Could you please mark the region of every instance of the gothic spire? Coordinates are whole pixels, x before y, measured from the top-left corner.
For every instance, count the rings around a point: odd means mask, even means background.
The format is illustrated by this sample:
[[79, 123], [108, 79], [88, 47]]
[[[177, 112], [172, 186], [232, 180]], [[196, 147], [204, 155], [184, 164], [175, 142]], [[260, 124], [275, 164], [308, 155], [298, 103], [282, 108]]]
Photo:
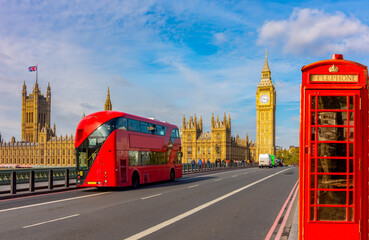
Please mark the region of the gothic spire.
[[268, 64], [267, 55], [267, 51], [266, 49], [265, 56], [265, 62], [263, 67], [262, 72], [270, 72], [270, 69]]
[[40, 94], [40, 90], [38, 84], [37, 77], [36, 80], [33, 90], [33, 92], [38, 94], [39, 92]]
[[24, 81], [22, 93], [22, 95], [26, 96], [27, 94], [26, 86], [25, 81], [24, 79]]
[[267, 55], [267, 51], [266, 49], [265, 58], [265, 62], [262, 71], [262, 75], [261, 80], [259, 84], [259, 88], [260, 87], [266, 86], [269, 87], [273, 85], [271, 77], [271, 72], [268, 64]]
[[109, 87], [108, 85], [107, 98], [105, 104], [105, 111], [110, 111], [112, 110], [112, 106], [110, 98], [110, 94]]
[[51, 91], [50, 82], [48, 82], [47, 93], [47, 95], [46, 95], [49, 99], [51, 96]]

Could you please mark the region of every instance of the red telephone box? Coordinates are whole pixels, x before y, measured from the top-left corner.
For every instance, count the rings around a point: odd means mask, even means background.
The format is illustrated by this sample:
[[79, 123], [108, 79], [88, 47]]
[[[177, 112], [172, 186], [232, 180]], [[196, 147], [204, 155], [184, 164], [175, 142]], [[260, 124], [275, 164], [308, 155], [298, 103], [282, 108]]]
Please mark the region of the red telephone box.
[[299, 239], [336, 239], [368, 239], [368, 97], [368, 67], [355, 62], [344, 60], [342, 55], [336, 53], [331, 60], [324, 60], [307, 65], [302, 68], [300, 136], [300, 184], [299, 225]]

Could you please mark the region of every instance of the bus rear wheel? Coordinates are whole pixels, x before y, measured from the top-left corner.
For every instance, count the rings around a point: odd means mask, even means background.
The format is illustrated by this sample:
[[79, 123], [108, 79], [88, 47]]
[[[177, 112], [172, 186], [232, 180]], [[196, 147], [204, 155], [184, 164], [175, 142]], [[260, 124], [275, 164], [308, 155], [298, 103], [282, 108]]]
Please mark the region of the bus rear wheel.
[[175, 174], [174, 169], [171, 169], [170, 176], [170, 181], [174, 181], [175, 177]]
[[137, 188], [139, 185], [139, 176], [137, 172], [134, 172], [133, 176], [132, 174], [132, 186], [133, 188]]

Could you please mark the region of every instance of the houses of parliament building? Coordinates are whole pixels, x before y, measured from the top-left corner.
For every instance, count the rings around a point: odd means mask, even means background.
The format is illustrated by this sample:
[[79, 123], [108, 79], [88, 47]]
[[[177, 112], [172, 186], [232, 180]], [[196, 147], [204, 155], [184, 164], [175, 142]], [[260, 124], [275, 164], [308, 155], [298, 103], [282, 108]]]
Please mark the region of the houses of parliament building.
[[[238, 134], [232, 137], [231, 130], [231, 117], [224, 114], [222, 122], [218, 116], [215, 121], [213, 114], [211, 120], [211, 132], [204, 132], [202, 118], [201, 116], [198, 122], [196, 115], [187, 121], [184, 115], [181, 131], [183, 159], [183, 164], [195, 160], [209, 161], [211, 162], [227, 160], [244, 160], [252, 162], [258, 162], [258, 155], [262, 153], [275, 154], [275, 126], [276, 92], [271, 78], [271, 74], [266, 55], [261, 80], [257, 87], [256, 96], [256, 107], [257, 121], [256, 142], [249, 141], [248, 136], [244, 139], [240, 138]], [[55, 123], [51, 127], [51, 91], [50, 84], [47, 86], [46, 97], [40, 92], [36, 76], [36, 81], [32, 91], [28, 96], [27, 91], [27, 87], [24, 81], [22, 92], [21, 141], [16, 141], [13, 136], [10, 142], [5, 142], [0, 138], [0, 165], [12, 165], [67, 166], [75, 166], [74, 141], [74, 135], [57, 137]], [[110, 98], [109, 87], [105, 104], [105, 110], [112, 110]]]
[[189, 163], [193, 160], [197, 161], [201, 159], [202, 162], [219, 162], [231, 160], [236, 161], [245, 161], [255, 162], [255, 143], [249, 141], [247, 134], [246, 139], [240, 138], [238, 134], [235, 137], [231, 136], [231, 116], [227, 118], [225, 112], [221, 122], [218, 115], [216, 121], [213, 114], [211, 120], [211, 132], [203, 132], [203, 122], [201, 116], [198, 122], [196, 115], [193, 117], [191, 116], [187, 122], [184, 115], [181, 131], [182, 148], [183, 156], [182, 163]]

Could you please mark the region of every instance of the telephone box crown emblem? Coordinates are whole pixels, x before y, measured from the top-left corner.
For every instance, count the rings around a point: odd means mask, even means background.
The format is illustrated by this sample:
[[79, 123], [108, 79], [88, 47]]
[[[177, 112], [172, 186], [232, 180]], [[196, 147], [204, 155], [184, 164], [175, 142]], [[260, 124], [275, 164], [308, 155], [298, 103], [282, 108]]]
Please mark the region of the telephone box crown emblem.
[[331, 72], [335, 73], [339, 71], [338, 67], [333, 64], [329, 69], [329, 72]]

